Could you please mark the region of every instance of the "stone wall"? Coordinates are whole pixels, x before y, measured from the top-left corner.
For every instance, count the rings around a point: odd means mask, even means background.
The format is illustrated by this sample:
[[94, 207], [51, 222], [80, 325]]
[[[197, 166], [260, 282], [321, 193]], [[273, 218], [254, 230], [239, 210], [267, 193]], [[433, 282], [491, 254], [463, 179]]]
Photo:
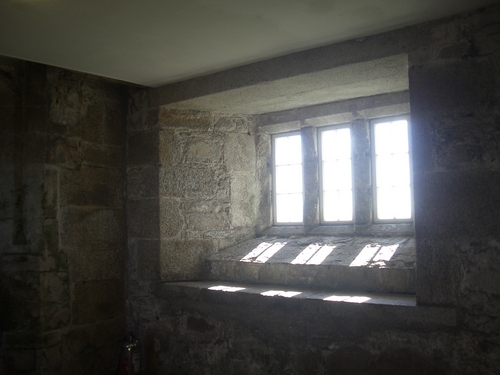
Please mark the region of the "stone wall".
[[[415, 222], [417, 253], [417, 301], [420, 306], [438, 306], [456, 315], [456, 320], [450, 327], [436, 326], [431, 319], [410, 326], [383, 325], [360, 305], [352, 307], [350, 313], [327, 314], [316, 305], [277, 297], [265, 302], [228, 293], [226, 298], [173, 288], [166, 291], [152, 279], [141, 284], [135, 282], [134, 275], [149, 274], [151, 265], [156, 264], [157, 280], [197, 279], [201, 275], [193, 270], [193, 257], [168, 257], [172, 247], [161, 249], [161, 243], [139, 250], [139, 239], [128, 238], [132, 258], [129, 285], [129, 324], [143, 339], [147, 373], [261, 374], [266, 373], [301, 374], [319, 373], [394, 374], [457, 374], [498, 373], [500, 352], [499, 299], [500, 272], [499, 253], [499, 146], [500, 112], [498, 88], [500, 84], [500, 8], [496, 6], [459, 16], [276, 59], [269, 63], [274, 66], [284, 63], [284, 71], [300, 70], [309, 65], [352, 63], [404, 53], [408, 54], [410, 104], [412, 115]], [[152, 199], [169, 199], [168, 207], [180, 208], [178, 230], [171, 234], [185, 243], [201, 240], [208, 247], [199, 246], [188, 249], [186, 254], [203, 255], [219, 249], [210, 235], [216, 226], [220, 230], [229, 227], [227, 215], [213, 209], [215, 187], [209, 204], [203, 205], [192, 176], [181, 176], [182, 167], [163, 175], [165, 149], [171, 150], [168, 164], [189, 167], [202, 162], [204, 152], [211, 157], [210, 171], [223, 159], [224, 170], [230, 175], [240, 166], [217, 152], [225, 144], [214, 132], [215, 114], [179, 112], [191, 120], [170, 131], [171, 146], [165, 147], [161, 130], [154, 130], [143, 145], [159, 144], [158, 150], [152, 150], [158, 185]], [[156, 91], [153, 109], [146, 104], [129, 118], [131, 130], [156, 124], [161, 117], [161, 93], [186, 92], [212, 79], [188, 82], [184, 92], [182, 83]], [[222, 82], [238, 82], [237, 77], [266, 66], [258, 63], [251, 67], [231, 70]], [[155, 240], [162, 237], [162, 221], [164, 202], [152, 205], [159, 215]], [[289, 111], [285, 121], [300, 121], [311, 109]], [[131, 146], [137, 137], [129, 135], [129, 157], [139, 152]], [[256, 229], [266, 222], [266, 215], [256, 215], [257, 222]], [[136, 102], [148, 103], [147, 92], [141, 92]], [[202, 212], [193, 212], [193, 206], [183, 206], [191, 199]], [[204, 212], [213, 212], [212, 217], [196, 221]], [[195, 127], [205, 130], [202, 143], [196, 146], [201, 133]], [[260, 206], [265, 207], [269, 197], [264, 193]], [[256, 150], [257, 160], [269, 156]], [[149, 167], [145, 159], [140, 168], [145, 172]], [[198, 156], [188, 155], [190, 150], [199, 150]], [[268, 180], [260, 182], [267, 192]], [[148, 111], [155, 113], [150, 124]], [[195, 181], [204, 181], [201, 172]], [[211, 91], [206, 87], [200, 87], [201, 92]], [[190, 139], [178, 136], [184, 132]], [[230, 236], [229, 243], [238, 239]]]
[[[251, 374], [273, 373], [294, 374], [326, 373], [391, 374], [500, 373], [499, 279], [500, 135], [500, 6], [464, 15], [288, 56], [155, 90], [130, 89], [127, 114], [127, 87], [91, 76], [5, 58], [0, 59], [0, 327], [1, 333], [0, 374], [114, 373], [121, 339], [126, 325], [140, 336], [144, 350], [144, 373]], [[290, 111], [273, 118], [166, 109], [161, 98], [215, 92], [222, 87], [298, 74], [313, 65], [321, 69], [407, 53], [413, 137], [415, 227], [417, 254], [417, 307], [392, 307], [341, 304], [333, 311], [318, 302], [276, 297], [206, 294], [187, 288], [167, 288], [163, 281], [203, 279], [205, 256], [257, 235], [270, 225], [270, 135], [258, 133], [258, 124], [328, 116], [330, 109], [345, 106], [353, 120], [360, 114], [346, 102]]]
[[125, 221], [123, 187], [123, 154], [125, 114], [125, 92], [123, 86], [90, 76], [2, 57], [0, 64], [0, 327], [1, 334], [0, 374], [67, 374], [114, 373], [118, 359], [120, 341], [125, 332], [124, 273]]
[[269, 205], [261, 204], [263, 194], [269, 202], [269, 181], [258, 176], [266, 174], [267, 166], [256, 158], [258, 154], [269, 155], [268, 136], [262, 137], [255, 134], [255, 127], [252, 117], [149, 107], [147, 92], [143, 90], [135, 92], [130, 103], [127, 160], [127, 214], [128, 226], [130, 303], [133, 312], [136, 293], [144, 293], [140, 286], [156, 281], [191, 280], [202, 279], [205, 273], [204, 261], [207, 256], [223, 248], [254, 236], [258, 232], [269, 225]]

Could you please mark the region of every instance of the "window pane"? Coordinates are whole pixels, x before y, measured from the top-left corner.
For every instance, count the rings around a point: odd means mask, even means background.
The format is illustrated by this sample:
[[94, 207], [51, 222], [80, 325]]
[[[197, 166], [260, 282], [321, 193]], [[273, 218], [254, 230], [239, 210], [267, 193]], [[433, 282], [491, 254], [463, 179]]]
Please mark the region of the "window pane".
[[302, 183], [302, 167], [299, 163], [299, 165], [276, 166], [276, 194], [291, 193], [301, 193], [303, 184]]
[[353, 217], [352, 200], [352, 193], [351, 189], [346, 191], [339, 191], [323, 192], [323, 221], [352, 221]]
[[293, 135], [274, 137], [275, 183], [274, 195], [275, 199], [275, 219], [277, 223], [301, 223], [303, 214], [303, 195], [302, 166], [301, 138], [299, 134], [293, 134]]
[[387, 188], [381, 188], [377, 189], [377, 213], [378, 219], [385, 220], [394, 219], [393, 209], [392, 192], [392, 186]]
[[323, 192], [323, 221], [339, 221], [339, 199], [338, 195], [339, 195], [337, 191], [330, 192]]
[[323, 191], [329, 191], [334, 190], [338, 188], [338, 180], [336, 177], [338, 174], [337, 161], [331, 161], [329, 162], [323, 162], [322, 167], [322, 179]]
[[293, 136], [275, 137], [275, 165], [297, 164], [302, 162], [301, 139], [300, 135], [291, 135]]
[[329, 222], [336, 221], [352, 221], [353, 217], [352, 182], [351, 147], [350, 128], [339, 128], [321, 131], [321, 153], [322, 199], [323, 221]]
[[398, 121], [379, 123], [374, 125], [376, 155], [399, 153], [408, 153], [408, 129], [406, 120], [398, 120]]
[[339, 220], [342, 221], [351, 221], [353, 218], [353, 211], [352, 206], [353, 208], [352, 197], [352, 192], [351, 190], [348, 190], [344, 191], [339, 191]]
[[410, 187], [397, 187], [377, 188], [377, 200], [378, 218], [383, 220], [400, 219], [407, 219], [411, 217], [411, 197]]
[[411, 208], [410, 167], [408, 133], [408, 125], [406, 120], [398, 120], [374, 124], [375, 164], [375, 176], [377, 215], [377, 219], [383, 220], [408, 219], [412, 217]]
[[303, 212], [303, 199], [302, 194], [286, 194], [282, 195], [276, 195], [276, 221], [280, 223], [284, 223], [295, 222], [299, 223], [302, 222]]
[[397, 186], [410, 185], [410, 170], [409, 153], [404, 154], [394, 155], [393, 160], [393, 169], [398, 172], [394, 174], [394, 184]]
[[338, 183], [338, 187], [341, 189], [351, 189], [352, 184], [351, 167], [351, 162], [350, 157], [349, 159], [345, 159], [341, 160], [338, 161], [338, 173], [337, 177]]
[[394, 189], [394, 201], [396, 206], [394, 210], [396, 219], [403, 219], [411, 217], [411, 191], [410, 186], [404, 186]]
[[351, 153], [350, 132], [348, 128], [342, 128], [342, 129], [322, 131], [321, 135], [322, 139], [322, 160], [334, 160], [344, 158], [351, 158]]
[[382, 156], [376, 156], [376, 179], [378, 187], [389, 187], [393, 185], [393, 165], [392, 161], [393, 159], [391, 155], [386, 155]]

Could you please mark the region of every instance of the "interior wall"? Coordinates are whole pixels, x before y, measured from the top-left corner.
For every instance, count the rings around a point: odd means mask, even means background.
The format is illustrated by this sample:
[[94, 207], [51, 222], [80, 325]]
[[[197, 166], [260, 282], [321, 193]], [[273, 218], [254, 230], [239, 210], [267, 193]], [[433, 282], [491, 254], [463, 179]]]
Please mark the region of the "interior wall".
[[15, 374], [98, 374], [115, 373], [121, 341], [125, 331], [124, 268], [125, 223], [123, 186], [124, 182], [123, 155], [126, 87], [95, 77], [8, 58], [0, 58], [0, 326], [1, 333], [0, 373]]
[[[79, 73], [6, 58], [0, 61], [0, 316], [1, 334], [0, 370], [9, 373], [114, 373], [125, 325], [125, 295], [128, 301], [127, 326], [138, 334], [144, 344], [145, 370], [149, 373], [283, 373], [296, 374], [326, 371], [350, 373], [498, 373], [500, 352], [499, 299], [499, 163], [500, 7], [496, 7], [339, 45], [338, 61], [328, 61], [316, 50], [315, 60], [334, 64], [404, 53], [409, 55], [410, 103], [412, 112], [417, 256], [417, 297], [420, 305], [437, 306], [452, 315], [451, 323], [424, 314], [417, 324], [380, 324], [375, 310], [354, 306], [332, 314], [316, 305], [304, 305], [291, 300], [219, 299], [179, 290], [165, 293], [161, 281], [203, 278], [203, 256], [261, 232], [270, 223], [269, 168], [269, 135], [256, 133], [256, 118], [203, 112], [167, 110], [148, 96], [155, 90], [134, 90], [125, 113], [126, 89], [121, 85]], [[127, 147], [127, 217], [124, 208], [124, 151]], [[398, 320], [405, 320], [405, 313], [398, 311]], [[182, 84], [175, 84], [176, 92], [182, 92]], [[336, 44], [327, 49], [335, 56]], [[124, 292], [124, 275], [129, 279]], [[128, 115], [128, 129], [123, 128]], [[125, 254], [128, 268], [124, 271]]]
[[132, 96], [130, 108], [127, 156], [127, 203], [128, 241], [130, 258], [128, 274], [132, 283], [130, 293], [137, 294], [137, 281], [168, 281], [202, 279], [205, 273], [204, 258], [220, 249], [252, 237], [269, 225], [269, 205], [263, 205], [260, 197], [269, 195], [269, 177], [265, 161], [267, 157], [257, 159], [257, 154], [269, 155], [268, 136], [260, 137], [255, 132], [253, 117], [149, 107], [146, 91], [140, 90]]

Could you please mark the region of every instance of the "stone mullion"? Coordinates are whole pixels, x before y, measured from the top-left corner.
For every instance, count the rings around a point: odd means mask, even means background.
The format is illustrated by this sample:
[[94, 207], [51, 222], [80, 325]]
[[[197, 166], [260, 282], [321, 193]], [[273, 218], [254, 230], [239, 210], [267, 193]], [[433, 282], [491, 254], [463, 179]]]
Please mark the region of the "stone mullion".
[[372, 222], [373, 210], [373, 200], [371, 170], [371, 156], [370, 133], [369, 121], [364, 119], [357, 119], [352, 122], [351, 127], [352, 161], [354, 217], [355, 225], [367, 225]]
[[303, 208], [304, 212], [303, 217], [303, 224], [306, 229], [311, 229], [319, 224], [319, 187], [318, 164], [316, 129], [313, 127], [305, 127], [301, 129], [303, 164], [303, 175], [304, 203]]

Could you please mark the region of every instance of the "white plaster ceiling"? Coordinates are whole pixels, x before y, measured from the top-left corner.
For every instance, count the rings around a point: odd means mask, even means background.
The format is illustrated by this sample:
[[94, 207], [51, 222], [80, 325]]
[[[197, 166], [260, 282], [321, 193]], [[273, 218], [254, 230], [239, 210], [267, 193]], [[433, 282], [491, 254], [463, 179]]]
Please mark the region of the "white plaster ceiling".
[[154, 87], [294, 52], [353, 38], [360, 37], [467, 11], [497, 2], [497, 0], [0, 0], [0, 55], [9, 56], [103, 76], [137, 84]]

